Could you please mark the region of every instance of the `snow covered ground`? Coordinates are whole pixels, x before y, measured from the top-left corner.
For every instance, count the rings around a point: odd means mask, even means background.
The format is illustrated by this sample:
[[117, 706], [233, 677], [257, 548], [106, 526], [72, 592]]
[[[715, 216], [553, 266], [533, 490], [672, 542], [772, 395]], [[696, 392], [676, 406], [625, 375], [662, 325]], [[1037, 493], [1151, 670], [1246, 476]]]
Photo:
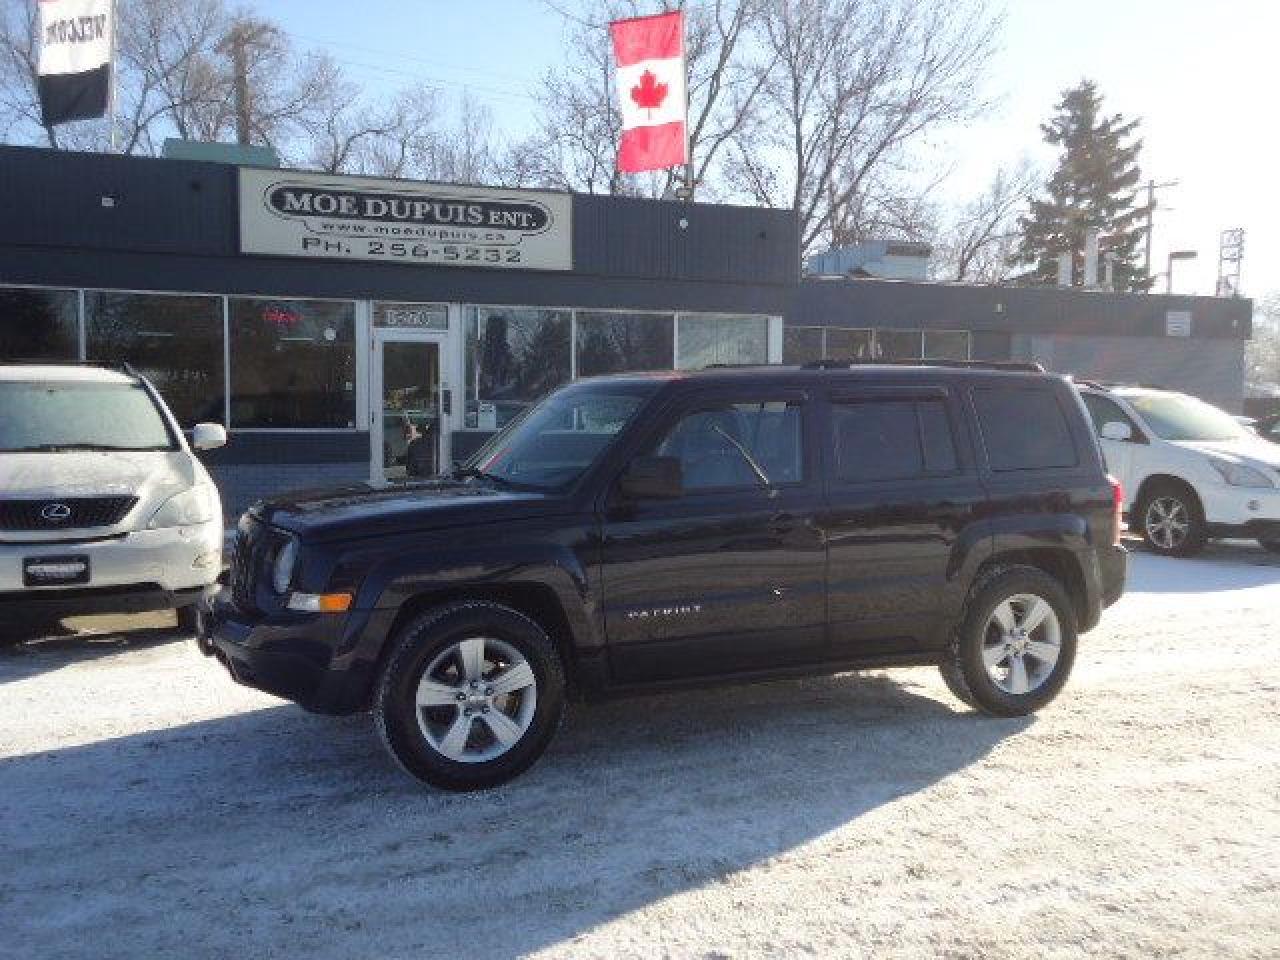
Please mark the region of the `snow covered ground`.
[[0, 956], [9, 957], [681, 957], [1280, 957], [1280, 560], [1248, 545], [1223, 545], [1190, 562], [1135, 556], [1131, 591], [1083, 643], [1075, 674], [1060, 700], [1035, 719], [989, 720], [961, 709], [929, 668], [655, 697], [573, 709], [551, 752], [526, 776], [502, 790], [467, 797], [433, 793], [404, 778], [384, 756], [366, 719], [326, 720], [234, 685], [216, 664], [167, 631], [53, 640], [0, 653]]

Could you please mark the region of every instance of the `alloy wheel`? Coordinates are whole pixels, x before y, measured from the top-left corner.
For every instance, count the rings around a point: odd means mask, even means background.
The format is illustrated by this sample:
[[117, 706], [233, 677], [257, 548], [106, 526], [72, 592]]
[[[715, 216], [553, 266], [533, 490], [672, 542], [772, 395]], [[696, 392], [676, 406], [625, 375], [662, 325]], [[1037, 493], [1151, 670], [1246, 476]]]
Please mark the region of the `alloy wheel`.
[[983, 633], [982, 661], [992, 682], [1005, 693], [1020, 695], [1031, 693], [1043, 685], [1052, 673], [1061, 653], [1062, 629], [1057, 613], [1047, 600], [1035, 594], [1017, 594], [1007, 598], [997, 605], [990, 615]]
[[1187, 508], [1182, 501], [1174, 497], [1159, 497], [1152, 500], [1148, 505], [1144, 519], [1144, 529], [1149, 540], [1158, 548], [1165, 551], [1172, 551], [1181, 547], [1186, 541], [1191, 528], [1191, 519]]
[[537, 700], [537, 679], [529, 662], [514, 646], [496, 638], [470, 637], [449, 645], [432, 660], [422, 674], [415, 695], [416, 713], [419, 729], [429, 745], [447, 759], [464, 763], [483, 763], [504, 755], [520, 741], [533, 721]]

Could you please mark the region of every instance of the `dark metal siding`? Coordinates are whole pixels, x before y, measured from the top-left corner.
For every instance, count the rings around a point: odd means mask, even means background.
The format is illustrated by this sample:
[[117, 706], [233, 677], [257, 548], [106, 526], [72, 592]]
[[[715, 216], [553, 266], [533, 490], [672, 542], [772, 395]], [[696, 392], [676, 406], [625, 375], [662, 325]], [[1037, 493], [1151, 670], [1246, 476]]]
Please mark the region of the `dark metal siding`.
[[574, 268], [573, 272], [505, 271], [238, 255], [235, 168], [217, 164], [0, 147], [0, 217], [6, 225], [0, 248], [0, 282], [74, 286], [357, 298], [386, 298], [549, 305], [785, 312], [799, 276], [795, 217], [787, 211], [574, 195]]
[[1252, 301], [1242, 299], [1114, 293], [1043, 287], [1005, 287], [852, 279], [811, 278], [799, 283], [795, 309], [788, 314], [788, 322], [802, 325], [905, 328], [944, 328], [1076, 335], [1165, 336], [1165, 315], [1168, 310], [1187, 310], [1193, 314], [1193, 337], [1247, 339], [1251, 330]]

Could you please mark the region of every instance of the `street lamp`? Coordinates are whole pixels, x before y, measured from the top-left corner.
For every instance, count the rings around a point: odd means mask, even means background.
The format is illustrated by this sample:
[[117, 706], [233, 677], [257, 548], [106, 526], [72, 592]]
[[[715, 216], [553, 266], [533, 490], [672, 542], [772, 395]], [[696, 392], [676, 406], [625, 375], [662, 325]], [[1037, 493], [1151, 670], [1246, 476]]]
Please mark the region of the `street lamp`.
[[1168, 255], [1168, 262], [1166, 274], [1166, 294], [1171, 294], [1173, 288], [1172, 279], [1173, 261], [1190, 260], [1194, 259], [1198, 256], [1198, 252], [1193, 250], [1182, 250], [1180, 251], [1171, 251]]

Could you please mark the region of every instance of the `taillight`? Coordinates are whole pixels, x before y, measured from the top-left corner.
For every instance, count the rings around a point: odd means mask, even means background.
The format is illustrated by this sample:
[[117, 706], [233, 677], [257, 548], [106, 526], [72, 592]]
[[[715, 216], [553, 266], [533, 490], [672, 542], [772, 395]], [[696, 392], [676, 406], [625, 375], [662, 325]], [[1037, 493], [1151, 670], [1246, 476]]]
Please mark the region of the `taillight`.
[[1124, 528], [1123, 514], [1124, 496], [1122, 483], [1114, 477], [1108, 475], [1108, 480], [1112, 488], [1114, 513], [1114, 524], [1113, 545], [1119, 545], [1121, 541], [1121, 534]]

